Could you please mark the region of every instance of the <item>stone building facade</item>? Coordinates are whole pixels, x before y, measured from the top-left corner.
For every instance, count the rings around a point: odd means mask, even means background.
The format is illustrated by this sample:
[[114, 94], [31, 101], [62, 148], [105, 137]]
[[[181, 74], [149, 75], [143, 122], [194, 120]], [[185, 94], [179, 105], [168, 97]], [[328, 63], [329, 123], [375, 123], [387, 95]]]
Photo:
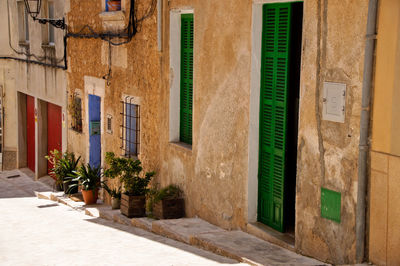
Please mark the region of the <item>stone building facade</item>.
[[[67, 82], [65, 73], [64, 48], [64, 31], [57, 29], [52, 26], [40, 24], [28, 14], [24, 1], [15, 1], [7, 0], [1, 2], [1, 20], [2, 24], [0, 46], [0, 87], [2, 87], [3, 109], [3, 129], [2, 164], [3, 170], [25, 167], [29, 167], [35, 174], [36, 178], [48, 174], [48, 163], [44, 157], [51, 149], [66, 150], [67, 130], [65, 125], [66, 107], [66, 94]], [[55, 19], [64, 17], [64, 1], [54, 0], [42, 1], [42, 8], [38, 18], [50, 18]]]
[[[188, 217], [199, 217], [227, 229], [241, 229], [303, 254], [336, 264], [355, 263], [363, 258], [356, 252], [365, 244], [363, 238], [370, 239], [368, 255], [380, 262], [396, 244], [396, 240], [383, 240], [373, 225], [379, 222], [380, 208], [372, 204], [368, 213], [371, 226], [366, 234], [356, 236], [357, 208], [362, 203], [358, 200], [360, 124], [367, 20], [369, 9], [367, 0], [307, 0], [303, 1], [269, 0], [214, 1], [194, 0], [147, 0], [135, 1], [134, 15], [138, 32], [125, 44], [120, 44], [127, 39], [124, 29], [130, 25], [132, 11], [129, 0], [122, 0], [117, 10], [107, 10], [107, 0], [86, 1], [70, 0], [67, 18], [69, 27], [68, 50], [68, 94], [69, 110], [68, 149], [82, 156], [84, 161], [103, 166], [105, 152], [112, 151], [122, 156], [132, 155], [142, 160], [145, 169], [157, 171], [156, 181], [163, 186], [172, 183], [178, 184], [185, 193], [186, 213]], [[380, 138], [373, 142], [372, 165], [383, 156], [396, 156], [395, 150], [378, 149]], [[373, 237], [388, 243], [387, 250], [374, 251]], [[379, 11], [392, 12], [390, 1], [386, 0]], [[374, 123], [373, 137], [386, 132]], [[374, 169], [371, 187], [371, 204], [374, 203]], [[394, 266], [396, 260], [384, 261]], [[374, 118], [381, 113], [374, 109]]]

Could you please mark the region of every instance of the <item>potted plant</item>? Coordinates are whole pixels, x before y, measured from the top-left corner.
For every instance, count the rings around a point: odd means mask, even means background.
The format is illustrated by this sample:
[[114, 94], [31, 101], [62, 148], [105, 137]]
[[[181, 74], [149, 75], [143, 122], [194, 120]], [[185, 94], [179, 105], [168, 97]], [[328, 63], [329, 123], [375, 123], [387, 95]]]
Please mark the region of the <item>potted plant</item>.
[[130, 218], [133, 217], [141, 217], [145, 216], [145, 196], [148, 191], [147, 187], [152, 177], [156, 173], [152, 172], [146, 172], [143, 177], [141, 163], [139, 160], [135, 160], [131, 158], [122, 158], [116, 157], [114, 153], [110, 152], [106, 152], [106, 161], [109, 166], [109, 168], [104, 171], [104, 176], [111, 178], [119, 177], [123, 187], [123, 192], [121, 196], [121, 213]]
[[59, 150], [55, 149], [49, 152], [51, 153], [45, 156], [45, 157], [48, 161], [49, 162], [48, 167], [51, 167], [49, 174], [54, 180], [55, 178], [55, 190], [58, 191], [62, 191], [63, 189], [63, 179], [59, 176], [56, 174], [57, 166], [58, 163], [61, 158], [61, 154]]
[[[44, 156], [53, 166], [50, 173], [51, 176], [56, 179], [56, 189], [60, 190], [64, 189], [64, 192], [67, 194], [71, 180], [67, 177], [71, 175], [77, 168], [77, 166], [81, 157], [76, 158], [74, 153], [64, 152], [66, 153], [62, 154], [56, 149], [52, 151], [51, 150], [50, 155]], [[77, 189], [68, 191], [71, 193], [76, 193]]]
[[88, 164], [86, 166], [82, 164], [78, 171], [74, 171], [70, 178], [74, 182], [78, 182], [69, 186], [70, 190], [78, 187], [81, 187], [82, 194], [84, 201], [86, 205], [95, 204], [98, 198], [98, 191], [101, 186], [101, 167], [93, 167]]
[[175, 219], [179, 218], [184, 217], [185, 213], [185, 209], [183, 195], [183, 191], [177, 186], [172, 184], [160, 190], [157, 189], [153, 190], [151, 194], [152, 210], [154, 217], [160, 219]]
[[112, 209], [118, 209], [120, 208], [121, 198], [121, 186], [117, 187], [119, 188], [115, 188], [111, 189], [107, 184], [106, 181], [103, 181], [102, 183], [103, 187], [111, 197], [111, 203]]

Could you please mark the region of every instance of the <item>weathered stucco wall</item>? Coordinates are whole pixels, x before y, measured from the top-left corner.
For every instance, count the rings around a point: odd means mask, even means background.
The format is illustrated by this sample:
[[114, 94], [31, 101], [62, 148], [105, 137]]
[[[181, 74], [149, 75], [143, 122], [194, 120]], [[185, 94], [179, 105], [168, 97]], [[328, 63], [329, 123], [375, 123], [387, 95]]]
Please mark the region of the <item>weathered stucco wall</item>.
[[[162, 5], [162, 40], [161, 53], [157, 52], [156, 14], [144, 21], [141, 30], [130, 43], [118, 48], [112, 48], [112, 77], [110, 85], [105, 87], [104, 112], [113, 116], [113, 134], [102, 133], [102, 146], [108, 151], [120, 152], [119, 127], [121, 120], [119, 102], [123, 94], [141, 97], [141, 159], [147, 169], [154, 169], [159, 173], [156, 179], [162, 186], [172, 183], [180, 185], [185, 193], [187, 217], [198, 216], [210, 222], [228, 229], [246, 228], [248, 220], [248, 193], [257, 194], [257, 190], [248, 191], [249, 125], [252, 30], [252, 1], [163, 0]], [[350, 263], [355, 261], [355, 215], [357, 192], [357, 168], [360, 110], [367, 2], [360, 0], [331, 1], [307, 0], [304, 4], [304, 21], [302, 49], [300, 114], [296, 209], [296, 248], [299, 252], [327, 261], [338, 263]], [[170, 65], [170, 11], [189, 8], [194, 11], [194, 52], [193, 143], [192, 147], [170, 142], [169, 130], [170, 90], [175, 74]], [[85, 77], [102, 78], [108, 71], [108, 44], [100, 40], [69, 38], [69, 51], [70, 67], [68, 75], [70, 97], [76, 89], [85, 94]], [[322, 121], [322, 86], [324, 81], [341, 82], [347, 84], [346, 109], [346, 118], [344, 123]], [[71, 31], [78, 32], [85, 24], [89, 24], [97, 31], [115, 24], [105, 23], [100, 2], [84, 2], [71, 0], [71, 11], [68, 16]], [[320, 217], [320, 186], [341, 192], [341, 224]], [[85, 114], [86, 106], [83, 106], [83, 134], [69, 131], [69, 150], [86, 157], [88, 127]], [[150, 1], [138, 1], [140, 11], [148, 5]], [[87, 15], [87, 10], [93, 10], [92, 15]]]
[[[3, 160], [5, 169], [12, 169], [26, 166], [26, 160], [18, 160], [22, 157], [26, 157], [26, 148], [19, 145], [26, 145], [23, 141], [18, 141], [19, 129], [18, 124], [22, 125], [26, 122], [20, 120], [18, 110], [17, 92], [21, 92], [33, 96], [38, 99], [56, 104], [62, 107], [64, 113], [66, 110], [66, 92], [67, 82], [64, 70], [41, 66], [34, 64], [10, 60], [1, 60], [0, 64], [6, 66], [0, 72], [5, 82], [5, 119], [4, 128], [5, 152], [3, 156]], [[57, 62], [58, 65], [64, 65], [62, 60], [64, 54], [63, 43], [63, 31], [55, 29], [55, 47], [43, 46], [44, 43], [42, 35], [47, 27], [29, 18], [29, 46], [19, 44], [19, 37], [17, 1], [1, 1], [0, 20], [3, 26], [0, 30], [1, 37], [0, 46], [0, 56], [6, 56], [24, 59], [28, 58], [25, 54], [31, 54], [30, 60], [40, 60], [45, 63]], [[47, 149], [47, 132], [44, 134], [40, 134], [36, 140], [36, 146], [43, 150]], [[64, 5], [64, 1], [54, 1], [55, 7], [55, 16], [59, 18], [63, 17]], [[63, 141], [62, 145], [65, 150], [66, 147], [66, 128], [62, 128]], [[41, 156], [38, 160], [45, 164], [45, 159]], [[11, 39], [9, 44], [9, 27]], [[44, 61], [43, 57], [48, 57]]]
[[0, 87], [2, 88], [3, 98], [3, 110], [4, 114], [2, 120], [4, 117], [2, 133], [3, 140], [2, 161], [3, 170], [8, 170], [15, 169], [17, 165], [17, 132], [16, 130], [17, 126], [17, 122], [15, 114], [17, 110], [16, 105], [15, 77], [14, 67], [16, 63], [8, 61], [3, 61], [3, 59], [0, 63]]
[[400, 145], [400, 131], [398, 119], [400, 112], [400, 83], [398, 79], [398, 74], [400, 70], [400, 37], [399, 32], [400, 20], [400, 2], [393, 0], [381, 0], [379, 9], [376, 59], [375, 84], [372, 123], [372, 137], [370, 194], [369, 247], [369, 260], [378, 265], [400, 265], [400, 256], [398, 250], [400, 243], [400, 233], [399, 229], [400, 219], [400, 199], [398, 190], [400, 186], [400, 171], [399, 167]]
[[197, 216], [226, 228], [244, 228], [246, 222], [247, 160], [249, 91], [250, 77], [251, 17], [251, 1], [177, 1], [164, 1], [163, 24], [163, 35], [162, 72], [163, 76], [161, 101], [163, 110], [170, 110], [169, 101], [169, 90], [174, 74], [170, 72], [169, 59], [169, 32], [170, 10], [186, 8], [194, 9], [194, 55], [193, 142], [191, 149], [178, 144], [169, 142], [169, 117], [167, 112], [161, 113], [162, 128], [161, 139], [161, 184], [177, 183], [182, 187], [186, 196], [186, 210], [188, 216]]
[[[4, 144], [2, 153], [3, 165], [3, 170], [8, 170], [16, 167], [17, 143], [17, 139], [14, 137], [17, 135], [16, 128], [16, 122], [14, 114], [16, 112], [15, 91], [15, 63], [9, 60], [0, 59], [0, 87], [2, 87], [3, 93], [3, 97], [4, 117], [2, 133], [3, 133]], [[3, 0], [0, 4], [0, 22], [2, 26], [0, 29], [0, 51], [0, 57], [5, 56], [10, 56], [12, 51], [9, 47], [8, 29], [7, 10], [7, 2]]]
[[[128, 95], [140, 99], [140, 151], [139, 158], [142, 162], [145, 170], [154, 170], [158, 173], [159, 143], [159, 135], [160, 130], [159, 115], [160, 111], [159, 90], [159, 55], [157, 49], [157, 32], [156, 21], [157, 13], [155, 12], [141, 23], [140, 30], [129, 43], [121, 46], [111, 46], [111, 54], [112, 62], [111, 66], [112, 76], [108, 85], [103, 77], [108, 73], [109, 51], [108, 42], [97, 39], [88, 39], [68, 38], [68, 47], [69, 68], [68, 72], [69, 90], [69, 102], [73, 93], [77, 92], [82, 99], [83, 133], [78, 133], [70, 128], [68, 136], [68, 150], [82, 156], [83, 162], [88, 162], [87, 153], [89, 146], [88, 139], [87, 96], [88, 92], [85, 88], [85, 78], [93, 78], [104, 82], [104, 98], [102, 98], [104, 108], [102, 118], [103, 129], [106, 129], [106, 115], [112, 115], [112, 133], [101, 132], [102, 155], [104, 160], [105, 152], [112, 151], [118, 155], [122, 154], [120, 137], [122, 132], [120, 127], [123, 123], [121, 112], [123, 96]], [[85, 1], [71, 0], [70, 5], [70, 10], [68, 17], [71, 32], [78, 32], [86, 25], [90, 25], [96, 33], [112, 29], [122, 28], [127, 25], [129, 13], [124, 11], [118, 12], [111, 17], [103, 12], [101, 1]], [[139, 19], [149, 8], [151, 0], [136, 1]], [[124, 10], [129, 10], [129, 1], [122, 1]], [[113, 39], [116, 42], [124, 40]]]
[[[298, 164], [296, 202], [296, 248], [302, 253], [337, 264], [351, 263], [355, 262], [355, 214], [357, 194], [357, 168], [361, 95], [363, 71], [364, 46], [367, 12], [367, 1], [332, 1], [324, 0], [322, 1], [305, 1], [304, 8], [303, 48], [301, 73], [299, 134], [298, 143]], [[347, 87], [345, 119], [344, 123], [327, 122], [322, 120], [322, 90], [324, 81], [345, 83]], [[341, 193], [341, 222], [337, 223], [320, 217], [321, 209], [320, 202], [321, 186]]]

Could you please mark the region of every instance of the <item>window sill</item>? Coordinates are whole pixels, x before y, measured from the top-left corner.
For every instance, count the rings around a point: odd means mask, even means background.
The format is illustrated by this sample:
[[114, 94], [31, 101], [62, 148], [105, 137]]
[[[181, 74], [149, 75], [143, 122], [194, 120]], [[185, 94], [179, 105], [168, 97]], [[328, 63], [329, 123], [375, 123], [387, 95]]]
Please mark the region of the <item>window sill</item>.
[[103, 30], [105, 31], [112, 32], [117, 32], [122, 31], [125, 27], [125, 12], [123, 11], [109, 11], [107, 12], [103, 12], [99, 14], [100, 18], [102, 21]]
[[42, 49], [55, 49], [55, 44], [43, 44], [41, 45]]
[[125, 12], [123, 11], [105, 11], [99, 14], [100, 18], [104, 21], [124, 21], [125, 19]]
[[82, 131], [78, 131], [77, 129], [70, 127], [69, 129], [73, 132], [77, 134], [81, 135], [84, 133]]
[[20, 41], [19, 44], [19, 46], [26, 47], [24, 48], [29, 48], [29, 44], [30, 46], [29, 42], [24, 41]]
[[132, 159], [133, 160], [139, 160], [139, 154], [137, 155], [131, 155], [130, 158], [129, 156], [124, 154], [123, 152], [121, 155], [121, 157], [128, 159], [128, 158]]
[[192, 145], [181, 142], [170, 142], [170, 143], [172, 146], [177, 147], [181, 150], [187, 152], [192, 152]]

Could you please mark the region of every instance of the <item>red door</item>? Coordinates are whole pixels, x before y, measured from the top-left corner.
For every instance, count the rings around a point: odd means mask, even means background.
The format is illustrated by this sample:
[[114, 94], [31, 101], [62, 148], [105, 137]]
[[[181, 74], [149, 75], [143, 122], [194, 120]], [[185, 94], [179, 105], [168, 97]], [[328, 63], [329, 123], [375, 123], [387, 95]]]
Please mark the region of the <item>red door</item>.
[[27, 118], [26, 116], [27, 128], [27, 160], [28, 168], [35, 172], [35, 126], [34, 101], [34, 97], [27, 95], [26, 98], [26, 110]]
[[[49, 103], [47, 103], [47, 117], [48, 129], [47, 134], [48, 154], [50, 154], [50, 151], [56, 149], [60, 151], [62, 150], [62, 127], [61, 129], [62, 121], [62, 115], [61, 110], [62, 110], [60, 106]], [[53, 166], [49, 161], [48, 164], [48, 172], [50, 172]]]

